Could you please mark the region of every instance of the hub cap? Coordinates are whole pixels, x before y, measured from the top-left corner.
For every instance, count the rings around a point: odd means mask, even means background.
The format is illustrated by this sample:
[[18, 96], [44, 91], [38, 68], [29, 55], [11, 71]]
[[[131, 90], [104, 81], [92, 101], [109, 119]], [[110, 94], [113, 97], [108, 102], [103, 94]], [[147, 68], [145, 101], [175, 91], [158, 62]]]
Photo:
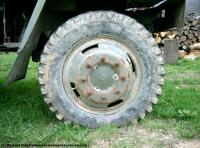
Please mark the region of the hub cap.
[[84, 43], [76, 46], [65, 58], [63, 69], [63, 85], [65, 89], [67, 95], [74, 104], [88, 112], [99, 113], [110, 113], [118, 111], [131, 102], [135, 97], [142, 81], [140, 64], [139, 59], [134, 52], [134, 50], [125, 45], [122, 41], [115, 39], [107, 37], [99, 37], [90, 40], [84, 41]]

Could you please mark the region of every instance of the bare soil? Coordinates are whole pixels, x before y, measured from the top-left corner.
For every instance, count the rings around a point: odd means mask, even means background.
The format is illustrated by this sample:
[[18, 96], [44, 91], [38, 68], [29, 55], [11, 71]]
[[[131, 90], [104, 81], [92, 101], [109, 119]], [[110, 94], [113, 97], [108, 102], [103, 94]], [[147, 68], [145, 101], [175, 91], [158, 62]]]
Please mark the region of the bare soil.
[[171, 131], [155, 130], [144, 128], [138, 125], [136, 125], [132, 128], [121, 128], [117, 133], [113, 135], [112, 134], [110, 138], [100, 139], [96, 139], [92, 147], [95, 148], [119, 147], [124, 147], [153, 148], [158, 148], [162, 147], [167, 148], [200, 148], [200, 140], [188, 140], [180, 139], [175, 131]]

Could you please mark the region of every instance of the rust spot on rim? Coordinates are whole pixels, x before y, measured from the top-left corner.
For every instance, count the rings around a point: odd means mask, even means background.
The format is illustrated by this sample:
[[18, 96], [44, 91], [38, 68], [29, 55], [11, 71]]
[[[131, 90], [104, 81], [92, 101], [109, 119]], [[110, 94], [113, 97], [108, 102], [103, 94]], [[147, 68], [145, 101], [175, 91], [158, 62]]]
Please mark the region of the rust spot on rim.
[[92, 65], [88, 63], [86, 66], [88, 68], [92, 68], [93, 66]]
[[103, 63], [107, 60], [105, 58], [101, 58], [100, 62], [101, 60], [101, 63]]
[[122, 76], [120, 77], [121, 81], [125, 81], [126, 79], [126, 77], [124, 76]]
[[115, 63], [117, 64], [114, 64], [115, 68], [117, 68], [121, 65], [119, 63]]
[[115, 94], [119, 95], [120, 94], [120, 90], [116, 90], [115, 93]]

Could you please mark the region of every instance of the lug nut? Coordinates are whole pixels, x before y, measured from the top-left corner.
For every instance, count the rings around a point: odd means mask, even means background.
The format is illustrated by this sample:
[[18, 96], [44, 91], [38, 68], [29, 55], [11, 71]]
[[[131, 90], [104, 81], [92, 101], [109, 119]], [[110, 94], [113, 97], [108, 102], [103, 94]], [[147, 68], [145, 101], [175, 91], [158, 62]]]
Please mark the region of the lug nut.
[[120, 90], [116, 90], [115, 93], [115, 94], [119, 95], [117, 94], [120, 94]]
[[125, 81], [126, 77], [125, 76], [121, 76], [120, 80], [121, 78], [121, 81]]
[[86, 66], [88, 68], [92, 68], [92, 65], [88, 63]]
[[115, 68], [118, 68], [120, 64], [119, 63], [115, 63], [117, 64], [114, 64]]
[[91, 96], [92, 94], [93, 93], [89, 90], [85, 90], [83, 93], [84, 96], [87, 97]]
[[89, 90], [87, 93], [87, 96], [91, 96], [92, 94], [91, 90], [90, 92]]
[[87, 79], [86, 77], [80, 80], [82, 81], [80, 82], [84, 83], [88, 80]]
[[106, 98], [102, 98], [103, 101], [108, 100]]
[[101, 63], [103, 63], [107, 60], [105, 58], [101, 58]]

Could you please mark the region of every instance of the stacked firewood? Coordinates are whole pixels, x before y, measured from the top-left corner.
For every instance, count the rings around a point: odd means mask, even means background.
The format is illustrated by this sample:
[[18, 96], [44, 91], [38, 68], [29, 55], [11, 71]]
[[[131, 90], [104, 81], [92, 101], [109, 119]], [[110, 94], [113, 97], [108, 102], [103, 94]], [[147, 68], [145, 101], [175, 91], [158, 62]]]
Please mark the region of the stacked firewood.
[[175, 30], [171, 30], [155, 33], [153, 35], [154, 37], [159, 46], [162, 47], [164, 46], [164, 40], [167, 39], [175, 39], [176, 37], [178, 32], [177, 29], [173, 29]]
[[[185, 18], [184, 26], [183, 28], [179, 30], [175, 28], [164, 32], [155, 33], [153, 34], [156, 41], [161, 48], [164, 46], [164, 40], [167, 39], [177, 39], [177, 40], [179, 44], [179, 53], [183, 54], [183, 55], [187, 56], [191, 53], [197, 52], [199, 53], [200, 51], [200, 16], [198, 17], [193, 16], [189, 16]], [[193, 51], [195, 50], [199, 50], [199, 51]]]
[[187, 48], [191, 49], [191, 45], [192, 46], [197, 43], [200, 43], [200, 17], [195, 17], [189, 16], [185, 19], [184, 26], [178, 33], [176, 37], [178, 40], [180, 47], [184, 48], [183, 49]]

